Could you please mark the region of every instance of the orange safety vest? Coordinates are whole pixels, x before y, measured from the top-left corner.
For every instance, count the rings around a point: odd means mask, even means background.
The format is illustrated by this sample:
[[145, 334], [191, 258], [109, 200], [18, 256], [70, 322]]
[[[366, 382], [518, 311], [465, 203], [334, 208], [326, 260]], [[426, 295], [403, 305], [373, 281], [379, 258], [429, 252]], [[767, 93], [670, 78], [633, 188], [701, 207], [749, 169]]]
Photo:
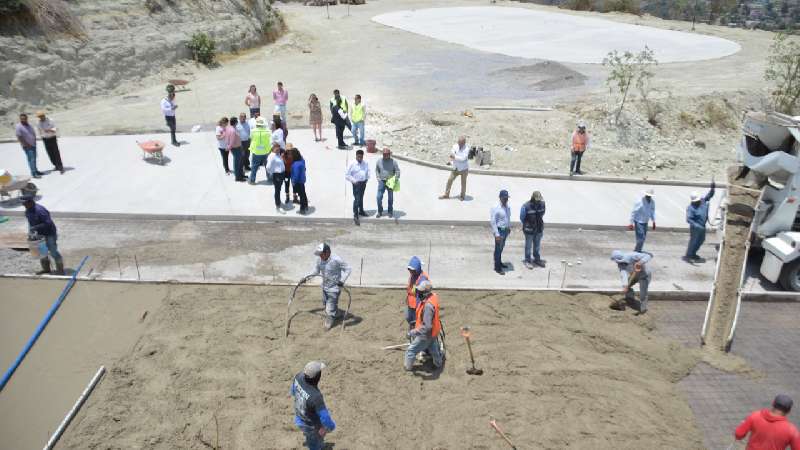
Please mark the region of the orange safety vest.
[[420, 329], [423, 324], [423, 314], [426, 303], [431, 303], [435, 309], [433, 322], [432, 326], [431, 337], [436, 338], [439, 334], [441, 330], [440, 313], [440, 308], [438, 295], [436, 293], [432, 293], [427, 299], [418, 303], [416, 309], [416, 320], [415, 329]]
[[430, 280], [426, 272], [422, 271], [420, 275], [417, 278], [416, 282], [413, 285], [411, 281], [411, 276], [409, 277], [409, 281], [407, 285], [407, 304], [409, 308], [416, 309], [417, 302], [416, 301], [416, 289], [421, 281], [426, 280], [430, 281]]
[[587, 146], [588, 134], [585, 133], [583, 134], [577, 132], [573, 132], [572, 147], [573, 152], [581, 153], [585, 151]]

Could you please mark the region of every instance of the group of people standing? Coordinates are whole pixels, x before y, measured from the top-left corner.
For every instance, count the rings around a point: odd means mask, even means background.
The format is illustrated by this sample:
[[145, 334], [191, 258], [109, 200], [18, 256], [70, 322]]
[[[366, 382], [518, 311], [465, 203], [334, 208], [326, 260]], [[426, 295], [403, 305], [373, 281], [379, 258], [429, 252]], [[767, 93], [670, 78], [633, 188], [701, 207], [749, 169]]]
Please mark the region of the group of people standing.
[[36, 114], [38, 121], [34, 127], [29, 121], [28, 115], [24, 113], [19, 115], [19, 122], [15, 127], [15, 135], [25, 154], [32, 178], [39, 178], [45, 174], [38, 169], [37, 164], [37, 130], [50, 160], [53, 165], [53, 170], [57, 171], [63, 174], [65, 170], [61, 157], [60, 151], [57, 138], [57, 129], [53, 120], [47, 117], [45, 111], [37, 111]]

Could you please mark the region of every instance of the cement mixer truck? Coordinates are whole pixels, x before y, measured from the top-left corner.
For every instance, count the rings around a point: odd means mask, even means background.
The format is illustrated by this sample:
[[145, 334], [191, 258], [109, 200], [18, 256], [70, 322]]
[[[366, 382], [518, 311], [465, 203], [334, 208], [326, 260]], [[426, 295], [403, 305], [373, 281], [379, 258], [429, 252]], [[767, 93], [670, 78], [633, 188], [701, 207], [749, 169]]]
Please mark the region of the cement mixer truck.
[[[773, 112], [750, 112], [744, 116], [742, 140], [737, 145], [738, 159], [742, 165], [736, 179], [747, 188], [761, 191], [754, 208], [741, 207], [739, 213], [746, 217], [752, 217], [751, 231], [752, 245], [763, 248], [764, 254], [759, 273], [770, 282], [777, 283], [785, 290], [800, 291], [800, 219], [797, 214], [800, 203], [800, 116], [795, 117]], [[734, 204], [728, 204], [731, 211], [738, 207]]]

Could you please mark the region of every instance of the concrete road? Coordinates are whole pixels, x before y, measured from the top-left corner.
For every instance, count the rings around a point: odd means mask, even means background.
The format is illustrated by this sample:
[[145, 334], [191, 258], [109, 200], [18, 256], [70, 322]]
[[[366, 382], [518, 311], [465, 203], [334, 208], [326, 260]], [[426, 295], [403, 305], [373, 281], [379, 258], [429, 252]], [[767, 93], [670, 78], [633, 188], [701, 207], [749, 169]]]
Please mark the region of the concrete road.
[[[528, 270], [522, 264], [524, 241], [521, 233], [516, 229], [508, 241], [503, 259], [515, 268], [503, 277], [492, 271], [493, 240], [483, 226], [367, 224], [360, 227], [330, 223], [175, 221], [167, 220], [105, 220], [63, 219], [58, 221], [60, 247], [69, 267], [86, 255], [91, 257], [81, 274], [90, 273], [102, 279], [178, 280], [183, 281], [295, 282], [309, 272], [314, 262], [313, 250], [318, 242], [325, 240], [354, 268], [348, 284], [402, 286], [407, 280], [406, 266], [411, 255], [422, 258], [436, 287], [490, 289], [559, 287], [563, 279], [566, 288], [618, 288], [618, 274], [608, 256], [613, 249], [633, 249], [633, 233], [624, 231], [593, 231], [548, 227], [545, 234], [542, 253], [549, 266], [545, 269]], [[679, 259], [685, 252], [687, 234], [662, 232], [651, 234], [645, 249], [654, 253], [652, 290], [709, 290], [714, 269], [715, 237], [712, 233], [700, 252], [709, 262], [690, 266]], [[39, 264], [26, 253], [0, 249], [0, 273], [33, 273]], [[0, 225], [0, 232], [25, 231], [24, 219], [14, 217], [10, 222]], [[570, 263], [565, 277], [561, 259]]]
[[[57, 215], [74, 217], [101, 216], [117, 218], [145, 215], [155, 218], [251, 219], [300, 218], [296, 205], [277, 213], [273, 198], [273, 185], [267, 183], [263, 169], [258, 174], [256, 186], [234, 182], [232, 175], [225, 175], [213, 132], [181, 134], [182, 146], [165, 148], [166, 162], [162, 165], [143, 160], [137, 142], [156, 138], [169, 143], [169, 136], [155, 134], [59, 138], [67, 173], [53, 172], [34, 182], [40, 187], [41, 203]], [[497, 196], [500, 189], [510, 190], [513, 221], [518, 221], [520, 207], [536, 189], [542, 192], [547, 203], [546, 223], [574, 226], [620, 227], [628, 224], [632, 207], [647, 185], [585, 181], [579, 178], [560, 180], [470, 174], [468, 178], [466, 201], [437, 199], [444, 191], [448, 172], [401, 161], [401, 190], [396, 194], [395, 211], [399, 222], [431, 222], [488, 224], [490, 209], [498, 203]], [[355, 151], [335, 150], [335, 142], [316, 143], [310, 130], [290, 130], [289, 141], [299, 148], [307, 161], [307, 190], [311, 205], [308, 219], [352, 219], [352, 189], [344, 177], [346, 169], [355, 157]], [[656, 186], [656, 221], [664, 230], [675, 229], [686, 230], [685, 212], [690, 192], [698, 188], [680, 186]], [[0, 167], [7, 168], [15, 175], [27, 175], [29, 170], [23, 152], [16, 143], [0, 144]], [[363, 204], [368, 212], [375, 214], [377, 188], [374, 176], [375, 161], [381, 156], [368, 154], [366, 158], [372, 173]], [[20, 213], [23, 208], [17, 201], [0, 201], [0, 213]], [[39, 170], [51, 169], [44, 150], [39, 148]], [[715, 197], [711, 210], [716, 211], [722, 193]], [[450, 195], [459, 195], [458, 179]]]

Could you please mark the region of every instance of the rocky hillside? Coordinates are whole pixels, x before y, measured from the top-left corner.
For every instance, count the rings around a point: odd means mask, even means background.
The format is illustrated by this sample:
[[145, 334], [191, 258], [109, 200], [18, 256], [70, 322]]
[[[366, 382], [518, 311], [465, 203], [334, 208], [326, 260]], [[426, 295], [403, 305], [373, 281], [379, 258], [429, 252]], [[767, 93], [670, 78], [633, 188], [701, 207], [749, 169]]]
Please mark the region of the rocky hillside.
[[77, 33], [65, 34], [38, 25], [30, 14], [21, 14], [17, 21], [5, 14], [0, 23], [0, 103], [0, 116], [11, 116], [22, 110], [43, 107], [53, 108], [64, 102], [87, 96], [106, 95], [117, 88], [121, 82], [133, 81], [159, 73], [191, 58], [187, 44], [194, 33], [204, 32], [215, 40], [218, 52], [235, 51], [255, 46], [276, 38], [284, 29], [283, 19], [270, 0], [84, 0], [80, 1], [38, 0], [29, 3], [59, 5], [83, 28]]

